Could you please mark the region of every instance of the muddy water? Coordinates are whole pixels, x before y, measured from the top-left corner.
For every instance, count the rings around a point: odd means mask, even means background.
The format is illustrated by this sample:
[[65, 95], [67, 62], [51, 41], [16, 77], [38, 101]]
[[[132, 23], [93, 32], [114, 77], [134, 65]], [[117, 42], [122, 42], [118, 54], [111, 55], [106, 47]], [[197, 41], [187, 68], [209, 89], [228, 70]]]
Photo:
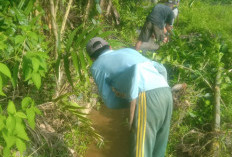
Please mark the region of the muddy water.
[[93, 109], [90, 114], [90, 118], [92, 121], [94, 125], [94, 127], [99, 134], [103, 136], [104, 140], [104, 147], [100, 149], [94, 143], [90, 145], [85, 156], [86, 157], [128, 157], [129, 151], [129, 133], [127, 125], [126, 120], [129, 116], [129, 110], [127, 109], [114, 110], [106, 108], [103, 104], [100, 109], [101, 110], [97, 110]]

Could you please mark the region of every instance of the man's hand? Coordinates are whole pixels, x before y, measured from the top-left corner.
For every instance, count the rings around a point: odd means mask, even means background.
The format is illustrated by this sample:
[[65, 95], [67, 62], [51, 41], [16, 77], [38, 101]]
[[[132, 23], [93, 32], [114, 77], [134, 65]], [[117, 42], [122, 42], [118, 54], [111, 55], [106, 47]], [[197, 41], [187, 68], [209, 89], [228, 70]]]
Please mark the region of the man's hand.
[[163, 41], [165, 43], [169, 42], [168, 41], [168, 37], [165, 37]]
[[169, 33], [171, 33], [171, 32], [173, 28], [173, 26], [168, 24], [166, 24], [166, 28]]

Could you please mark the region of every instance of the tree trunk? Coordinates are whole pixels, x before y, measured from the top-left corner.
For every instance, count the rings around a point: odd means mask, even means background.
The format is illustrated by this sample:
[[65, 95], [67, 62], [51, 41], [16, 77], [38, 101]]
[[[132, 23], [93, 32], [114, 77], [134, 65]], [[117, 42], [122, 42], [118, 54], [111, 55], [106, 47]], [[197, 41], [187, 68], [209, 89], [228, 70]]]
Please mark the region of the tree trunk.
[[91, 0], [88, 0], [86, 8], [86, 11], [84, 17], [84, 24], [85, 24], [89, 16], [90, 9], [91, 5]]
[[[57, 12], [59, 5], [59, 0], [56, 1], [56, 3], [54, 3], [54, 0], [49, 0], [50, 4], [51, 19], [52, 27], [52, 31], [54, 35], [55, 41], [54, 56], [56, 61], [57, 59], [57, 62], [59, 58], [59, 54], [58, 47], [62, 40], [62, 38], [65, 28], [68, 16], [69, 15], [73, 0], [69, 0], [68, 4], [66, 8], [66, 12], [65, 12], [63, 20], [62, 18], [62, 23], [60, 29], [59, 28], [57, 22]], [[56, 79], [56, 90], [55, 97], [57, 97], [59, 96], [62, 84], [62, 82], [64, 75], [64, 64], [62, 59], [61, 59], [58, 66], [58, 75]]]
[[101, 0], [100, 3], [100, 5], [101, 9], [105, 11], [105, 17], [112, 19], [116, 24], [117, 25], [121, 24], [120, 23], [120, 15], [117, 10], [114, 6], [112, 2], [112, 0]]
[[55, 46], [54, 55], [56, 60], [58, 58], [57, 51], [58, 36], [58, 31], [56, 19], [56, 10], [54, 5], [54, 1], [53, 0], [49, 0], [50, 4], [51, 19], [53, 33], [55, 38]]
[[[70, 10], [73, 0], [69, 0], [68, 7], [67, 5], [66, 12], [64, 18], [62, 22], [60, 34], [61, 34], [61, 36], [63, 35], [63, 31], [64, 31], [67, 20], [67, 18], [69, 14]], [[61, 39], [62, 39], [63, 38], [61, 38]]]
[[220, 92], [220, 88], [221, 80], [220, 82], [221, 76], [221, 69], [220, 67], [217, 73], [215, 84], [215, 99], [214, 114], [214, 131], [218, 132], [219, 130], [220, 132], [220, 101], [221, 97]]
[[212, 151], [213, 151], [212, 153], [213, 157], [219, 157], [220, 155], [220, 146], [219, 142], [218, 135], [220, 131], [220, 102], [221, 98], [220, 89], [221, 79], [222, 67], [219, 67], [217, 73], [215, 81], [215, 88], [213, 89], [215, 89], [214, 93], [215, 91], [214, 97], [215, 101], [214, 110], [214, 128], [213, 126], [214, 132], [214, 138], [212, 146]]

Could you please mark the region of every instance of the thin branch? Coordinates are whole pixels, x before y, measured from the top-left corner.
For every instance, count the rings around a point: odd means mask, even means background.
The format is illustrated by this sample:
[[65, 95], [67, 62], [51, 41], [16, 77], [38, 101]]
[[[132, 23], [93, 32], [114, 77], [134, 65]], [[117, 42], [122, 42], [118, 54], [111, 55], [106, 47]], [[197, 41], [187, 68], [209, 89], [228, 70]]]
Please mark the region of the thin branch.
[[223, 68], [219, 67], [216, 77], [215, 82], [215, 92], [214, 90], [215, 94], [214, 96], [215, 98], [214, 113], [214, 131], [216, 131], [216, 132], [220, 130], [220, 98], [221, 100], [220, 88], [221, 80], [220, 82], [221, 76], [221, 72], [222, 70], [221, 69]]
[[57, 27], [56, 20], [56, 16], [54, 7], [54, 3], [53, 0], [49, 0], [50, 2], [50, 9], [52, 17], [51, 19], [53, 30], [53, 32], [55, 37], [56, 43], [58, 39]]
[[91, 0], [88, 0], [88, 2], [86, 8], [86, 12], [84, 18], [84, 24], [85, 22], [88, 18], [91, 4]]
[[107, 7], [106, 16], [108, 16], [112, 7], [112, 1], [110, 0], [108, 6]]
[[63, 32], [65, 28], [66, 23], [68, 15], [69, 15], [70, 10], [73, 0], [69, 0], [68, 6], [67, 6], [65, 15], [63, 20], [62, 23], [60, 34], [62, 37]]
[[58, 8], [59, 2], [60, 0], [55, 1], [58, 3], [55, 4], [54, 13], [56, 16]]
[[190, 68], [180, 65], [176, 65], [176, 63], [174, 66], [184, 69], [188, 70], [193, 73], [200, 75], [201, 79], [206, 83], [211, 90], [213, 90], [213, 88], [211, 84], [210, 84], [208, 80], [205, 79], [203, 75], [198, 73], [194, 70]]
[[105, 3], [105, 0], [100, 0], [100, 7], [103, 8]]

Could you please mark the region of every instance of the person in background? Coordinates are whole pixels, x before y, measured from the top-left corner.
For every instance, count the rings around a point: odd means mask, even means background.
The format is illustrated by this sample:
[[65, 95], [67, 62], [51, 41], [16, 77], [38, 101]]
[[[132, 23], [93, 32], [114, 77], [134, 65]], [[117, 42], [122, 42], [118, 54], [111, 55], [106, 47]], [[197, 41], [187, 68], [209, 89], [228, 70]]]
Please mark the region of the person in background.
[[94, 37], [86, 45], [87, 54], [95, 61], [91, 67], [91, 72], [100, 94], [106, 106], [113, 109], [125, 108], [126, 107], [130, 108], [130, 114], [129, 127], [131, 134], [131, 157], [136, 157], [140, 156], [149, 157], [164, 157], [168, 139], [171, 116], [172, 115], [173, 103], [171, 89], [168, 84], [167, 79], [167, 73], [164, 66], [143, 56], [134, 49], [126, 48], [116, 50], [112, 50], [107, 41], [99, 37]]
[[178, 16], [179, 12], [178, 8], [179, 6], [180, 0], [168, 0], [168, 2], [166, 2], [166, 5], [170, 7], [170, 9], [171, 7], [174, 14], [174, 19], [177, 19], [178, 21]]
[[[147, 16], [146, 21], [139, 36], [138, 41], [135, 46], [136, 51], [137, 50], [140, 50], [140, 45], [141, 47], [142, 42], [148, 42], [151, 37], [157, 39], [155, 40], [159, 42], [158, 43], [162, 42], [164, 43], [168, 42], [168, 33], [171, 33], [173, 26], [173, 24], [174, 20], [178, 13], [178, 11], [174, 4], [174, 2], [167, 2], [165, 6], [165, 4], [158, 4], [153, 8], [151, 13]], [[171, 9], [175, 8], [174, 9], [174, 10]]]

